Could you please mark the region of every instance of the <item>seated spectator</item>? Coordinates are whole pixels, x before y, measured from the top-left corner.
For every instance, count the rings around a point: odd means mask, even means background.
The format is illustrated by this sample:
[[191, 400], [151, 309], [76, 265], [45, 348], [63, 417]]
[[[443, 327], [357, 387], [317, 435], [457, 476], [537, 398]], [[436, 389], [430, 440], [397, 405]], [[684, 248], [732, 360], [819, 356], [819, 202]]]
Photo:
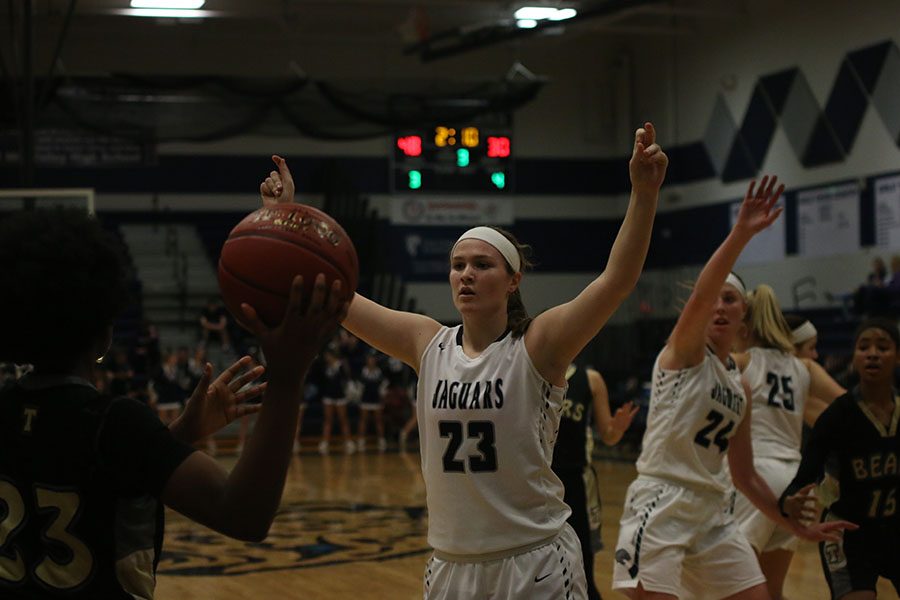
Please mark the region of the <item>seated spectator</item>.
[[890, 262], [891, 268], [891, 274], [888, 279], [886, 285], [886, 289], [888, 293], [888, 299], [890, 310], [890, 318], [896, 318], [900, 317], [900, 255], [893, 255]]
[[230, 350], [230, 337], [228, 327], [228, 315], [226, 309], [218, 297], [210, 297], [207, 302], [206, 306], [201, 313], [199, 320], [201, 328], [201, 341], [204, 345], [208, 343], [209, 338], [211, 334], [217, 335], [220, 339], [223, 350], [227, 351]]
[[880, 257], [875, 257], [872, 262], [872, 271], [867, 275], [866, 282], [857, 288], [853, 296], [853, 307], [855, 312], [860, 315], [873, 316], [882, 316], [887, 314], [890, 308], [889, 294], [886, 289], [886, 284], [888, 280], [888, 273], [884, 260]]

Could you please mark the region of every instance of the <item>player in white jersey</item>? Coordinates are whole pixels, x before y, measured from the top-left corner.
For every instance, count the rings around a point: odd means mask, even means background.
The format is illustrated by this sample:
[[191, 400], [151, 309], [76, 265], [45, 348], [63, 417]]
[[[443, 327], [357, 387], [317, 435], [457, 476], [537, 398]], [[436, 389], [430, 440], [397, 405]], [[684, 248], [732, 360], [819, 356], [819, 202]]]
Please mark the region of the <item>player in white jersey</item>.
[[768, 598], [765, 582], [752, 550], [732, 520], [731, 481], [723, 463], [727, 452], [735, 485], [772, 518], [801, 535], [814, 540], [834, 538], [833, 525], [816, 524], [808, 529], [788, 522], [779, 512], [776, 497], [754, 470], [750, 440], [748, 394], [730, 354], [745, 312], [744, 285], [730, 271], [743, 248], [755, 234], [769, 226], [782, 211], [774, 206], [785, 186], [775, 188], [776, 178], [764, 177], [758, 189], [751, 181], [733, 229], [706, 264], [674, 328], [653, 369], [650, 410], [640, 458], [637, 463], [638, 477], [628, 489], [615, 556], [613, 587], [636, 599], [672, 599], [689, 594], [701, 598], [728, 598], [736, 600], [760, 600]]
[[[744, 334], [739, 342], [744, 350], [733, 356], [751, 392], [752, 414], [751, 429], [754, 467], [775, 494], [780, 496], [794, 477], [800, 464], [801, 433], [804, 420], [811, 426], [827, 406], [823, 398], [829, 403], [845, 392], [820, 365], [809, 359], [800, 359], [795, 356], [791, 330], [781, 311], [773, 289], [764, 283], [748, 294]], [[735, 505], [735, 518], [757, 555], [772, 599], [781, 600], [783, 583], [797, 544], [797, 539], [790, 531], [778, 526], [743, 495], [738, 493]]]
[[[655, 141], [655, 129], [648, 123], [637, 131], [629, 168], [632, 188], [628, 209], [609, 256], [606, 269], [575, 298], [529, 319], [518, 289], [526, 263], [523, 248], [512, 235], [490, 227], [477, 227], [464, 232], [450, 251], [449, 280], [454, 304], [461, 316], [462, 326], [447, 328], [427, 316], [390, 310], [357, 294], [343, 326], [374, 347], [407, 363], [419, 373], [417, 412], [429, 519], [428, 539], [435, 551], [425, 567], [425, 597], [429, 599], [530, 600], [586, 599], [580, 543], [566, 520], [571, 510], [563, 503], [563, 485], [551, 469], [552, 452], [565, 392], [567, 367], [636, 285], [648, 249], [657, 202], [668, 160]], [[260, 186], [264, 201], [290, 200], [294, 193], [282, 160], [275, 159], [280, 169]]]

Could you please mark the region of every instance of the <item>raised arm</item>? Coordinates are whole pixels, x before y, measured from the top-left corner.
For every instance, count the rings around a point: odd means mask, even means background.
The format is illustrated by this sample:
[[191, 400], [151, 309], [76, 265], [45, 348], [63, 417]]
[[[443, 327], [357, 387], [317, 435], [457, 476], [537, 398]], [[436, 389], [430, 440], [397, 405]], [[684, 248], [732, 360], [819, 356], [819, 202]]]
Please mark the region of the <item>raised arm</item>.
[[586, 369], [593, 402], [594, 424], [602, 441], [608, 446], [612, 446], [618, 443], [630, 425], [639, 408], [633, 406], [633, 402], [627, 402], [617, 410], [614, 416], [610, 412], [608, 389], [599, 372], [593, 369]]
[[437, 321], [423, 315], [389, 309], [356, 293], [347, 317], [342, 324], [345, 328], [371, 346], [406, 363], [418, 373], [422, 354], [429, 342], [437, 333], [441, 326]]
[[755, 180], [750, 183], [735, 224], [731, 231], [706, 264], [701, 272], [660, 357], [660, 366], [665, 369], [681, 369], [699, 364], [703, 359], [706, 336], [706, 327], [726, 279], [742, 250], [754, 235], [769, 226], [781, 213], [783, 209], [774, 207], [784, 188], [783, 184], [774, 189], [778, 178], [765, 176], [759, 187], [755, 190]]
[[319, 349], [329, 337], [347, 310], [346, 304], [340, 305], [340, 282], [336, 281], [330, 292], [326, 291], [324, 275], [318, 275], [308, 310], [301, 312], [302, 278], [298, 276], [293, 283], [285, 318], [276, 329], [268, 329], [263, 325], [254, 311], [245, 305], [244, 320], [259, 341], [267, 360], [269, 379], [254, 431], [234, 469], [229, 474], [214, 460], [203, 452], [194, 452], [175, 469], [163, 488], [162, 499], [165, 504], [194, 520], [224, 534], [243, 540], [258, 541], [265, 538], [280, 502], [298, 419], [298, 412], [306, 372]]
[[[421, 356], [428, 343], [442, 326], [436, 321], [426, 316], [387, 308], [359, 294], [355, 294], [347, 317], [342, 324], [346, 329], [371, 346], [386, 354], [401, 360], [418, 372]], [[276, 167], [260, 185], [261, 200], [264, 206], [293, 202], [296, 188], [291, 172], [285, 160], [277, 155], [273, 155], [272, 159]]]
[[559, 381], [574, 358], [599, 331], [613, 313], [630, 293], [638, 281], [648, 250], [657, 204], [659, 189], [664, 179], [668, 158], [656, 142], [656, 130], [649, 121], [636, 132], [632, 156], [629, 165], [632, 188], [629, 206], [610, 253], [606, 269], [573, 300], [548, 310], [535, 318], [525, 336], [526, 347], [538, 371], [549, 381]]

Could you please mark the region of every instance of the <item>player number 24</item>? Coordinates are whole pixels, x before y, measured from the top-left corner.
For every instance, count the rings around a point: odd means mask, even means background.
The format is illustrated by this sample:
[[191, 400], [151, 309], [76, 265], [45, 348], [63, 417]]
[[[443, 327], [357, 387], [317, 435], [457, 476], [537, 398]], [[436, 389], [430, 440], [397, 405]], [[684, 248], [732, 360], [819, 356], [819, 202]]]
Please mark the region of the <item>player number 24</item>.
[[715, 410], [710, 410], [706, 418], [708, 424], [700, 430], [696, 435], [694, 441], [699, 445], [705, 448], [709, 448], [711, 444], [715, 444], [719, 449], [720, 453], [724, 453], [728, 449], [729, 441], [728, 435], [732, 430], [735, 424], [733, 420], [729, 420], [725, 426], [719, 427], [723, 422], [725, 418], [723, 414]]
[[[94, 563], [91, 551], [84, 543], [68, 531], [78, 512], [80, 501], [78, 493], [54, 490], [44, 487], [36, 486], [34, 490], [37, 509], [50, 509], [56, 512], [54, 519], [44, 532], [43, 537], [47, 540], [66, 547], [71, 558], [64, 563], [56, 562], [48, 552], [32, 570], [34, 577], [46, 586], [61, 590], [74, 588], [84, 583], [90, 576]], [[24, 580], [28, 571], [20, 552], [12, 543], [18, 530], [26, 518], [24, 501], [17, 488], [8, 481], [0, 479], [0, 561], [0, 583], [17, 584]]]
[[[481, 455], [468, 455], [469, 470], [474, 473], [481, 472], [492, 472], [497, 470], [497, 457], [495, 445], [495, 432], [494, 423], [490, 421], [471, 421], [467, 423], [466, 433], [468, 438], [479, 438], [476, 448]], [[455, 457], [463, 441], [463, 423], [459, 421], [439, 421], [439, 433], [442, 438], [449, 438], [447, 448], [443, 456], [443, 467], [445, 472], [457, 472], [464, 473], [466, 469], [465, 462]]]

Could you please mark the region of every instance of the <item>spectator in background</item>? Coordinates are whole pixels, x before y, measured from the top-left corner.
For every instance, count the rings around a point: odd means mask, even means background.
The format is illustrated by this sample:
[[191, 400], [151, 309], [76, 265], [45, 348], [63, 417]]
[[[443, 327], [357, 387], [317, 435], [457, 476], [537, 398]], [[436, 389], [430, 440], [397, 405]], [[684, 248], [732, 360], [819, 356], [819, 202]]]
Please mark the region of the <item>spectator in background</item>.
[[131, 363], [134, 369], [135, 373], [148, 377], [160, 365], [161, 357], [159, 342], [159, 335], [156, 326], [146, 319], [141, 321], [132, 350]]
[[853, 306], [856, 313], [862, 315], [884, 315], [889, 308], [888, 292], [885, 290], [888, 279], [888, 271], [883, 259], [876, 256], [872, 262], [872, 271], [867, 275], [866, 282], [857, 288], [853, 296]]
[[199, 320], [201, 328], [201, 340], [202, 344], [207, 345], [211, 334], [219, 336], [223, 350], [226, 351], [230, 350], [230, 338], [228, 328], [228, 318], [227, 311], [221, 301], [218, 297], [210, 297], [207, 302], [206, 306], [201, 313]]
[[366, 361], [360, 372], [360, 380], [362, 384], [361, 405], [358, 434], [358, 450], [364, 452], [367, 423], [371, 414], [376, 427], [378, 450], [383, 453], [387, 447], [384, 429], [383, 413], [384, 409], [383, 401], [387, 385], [384, 375], [378, 365], [377, 351], [373, 350], [366, 356]]
[[889, 315], [892, 319], [900, 317], [900, 255], [893, 255], [890, 262], [891, 272], [886, 283], [886, 289], [888, 297]]
[[161, 421], [168, 423], [175, 419], [181, 412], [184, 400], [190, 393], [190, 376], [179, 368], [177, 353], [168, 352], [162, 363], [151, 377], [150, 388], [151, 403], [155, 404]]
[[357, 379], [366, 361], [368, 346], [360, 342], [358, 338], [346, 330], [340, 329], [337, 340], [339, 354], [346, 361], [352, 376]]
[[336, 413], [344, 441], [345, 453], [350, 454], [355, 453], [356, 447], [352, 440], [351, 432], [347, 410], [348, 399], [346, 395], [346, 384], [349, 378], [349, 373], [346, 364], [341, 358], [335, 348], [328, 348], [323, 352], [324, 362], [320, 389], [322, 398], [324, 415], [322, 437], [318, 449], [321, 454], [328, 454], [332, 427]]

